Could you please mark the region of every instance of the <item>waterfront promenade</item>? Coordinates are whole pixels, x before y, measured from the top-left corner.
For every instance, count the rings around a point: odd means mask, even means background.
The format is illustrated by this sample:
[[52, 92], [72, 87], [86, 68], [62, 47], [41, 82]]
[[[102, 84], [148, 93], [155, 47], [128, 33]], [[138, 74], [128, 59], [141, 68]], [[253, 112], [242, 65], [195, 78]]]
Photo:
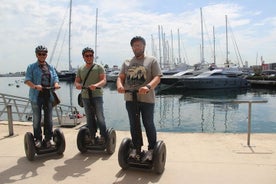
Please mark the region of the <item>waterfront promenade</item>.
[[80, 154], [76, 145], [76, 138], [79, 126], [71, 128], [62, 128], [66, 141], [66, 149], [63, 156], [52, 154], [48, 156], [43, 156], [35, 157], [35, 161], [29, 162], [25, 156], [23, 140], [25, 132], [32, 131], [32, 127], [30, 123], [26, 123], [14, 122], [14, 136], [9, 136], [8, 126], [6, 121], [0, 121], [0, 184], [10, 183], [23, 184], [37, 183], [41, 184], [60, 183], [76, 183], [81, 184], [85, 183], [108, 184], [142, 184], [155, 183], [166, 184], [170, 183], [205, 184], [248, 184], [276, 184], [276, 134], [251, 134], [251, 147], [247, 147], [247, 134], [201, 133], [158, 133], [158, 139], [162, 139], [166, 143], [167, 149], [167, 160], [164, 173], [160, 175], [148, 171], [133, 169], [123, 170], [119, 167], [117, 159], [118, 151], [121, 140], [125, 137], [129, 137], [129, 132], [123, 131], [117, 131], [117, 141], [116, 152], [110, 156], [103, 152], [89, 152], [84, 154]]

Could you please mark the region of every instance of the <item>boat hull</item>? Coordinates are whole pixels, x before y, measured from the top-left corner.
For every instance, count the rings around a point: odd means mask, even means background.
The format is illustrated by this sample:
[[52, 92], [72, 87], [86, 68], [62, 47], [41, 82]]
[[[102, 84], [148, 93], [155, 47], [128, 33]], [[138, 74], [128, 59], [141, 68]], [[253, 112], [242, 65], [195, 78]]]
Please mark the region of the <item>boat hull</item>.
[[59, 81], [74, 81], [76, 76], [76, 73], [72, 72], [70, 73], [58, 73]]
[[180, 81], [179, 81], [177, 86], [180, 87], [188, 89], [216, 89], [235, 88], [247, 88], [249, 85], [248, 81], [245, 79], [237, 77], [223, 77], [221, 78], [189, 78], [183, 79]]

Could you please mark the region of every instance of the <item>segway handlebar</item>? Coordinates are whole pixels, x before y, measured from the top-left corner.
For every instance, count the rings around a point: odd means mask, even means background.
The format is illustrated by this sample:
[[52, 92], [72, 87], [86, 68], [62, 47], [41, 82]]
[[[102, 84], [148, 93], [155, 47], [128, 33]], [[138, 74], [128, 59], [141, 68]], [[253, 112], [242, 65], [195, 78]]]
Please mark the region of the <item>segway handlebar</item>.
[[[88, 87], [82, 86], [82, 89], [91, 89]], [[96, 89], [101, 89], [101, 87], [96, 87]]]
[[49, 87], [42, 87], [43, 90], [49, 90], [60, 89], [61, 87], [60, 86], [57, 88], [56, 88], [53, 86]]
[[129, 89], [124, 91], [126, 92], [124, 93], [136, 93], [140, 92], [136, 89]]
[[[124, 93], [138, 94], [140, 94], [138, 89], [129, 89], [124, 91], [126, 92]], [[140, 93], [143, 95], [149, 93], [147, 92], [145, 93]]]

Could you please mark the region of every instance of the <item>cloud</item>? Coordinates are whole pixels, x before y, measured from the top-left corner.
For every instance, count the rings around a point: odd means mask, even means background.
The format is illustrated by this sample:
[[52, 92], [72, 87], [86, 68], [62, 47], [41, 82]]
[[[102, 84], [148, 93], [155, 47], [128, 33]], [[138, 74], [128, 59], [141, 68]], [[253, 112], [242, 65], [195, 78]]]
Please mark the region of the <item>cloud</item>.
[[[197, 7], [193, 2], [189, 2], [175, 1], [163, 7], [155, 1], [119, 0], [114, 1], [104, 0], [89, 1], [73, 1], [72, 18], [71, 43], [71, 50], [72, 64], [74, 67], [83, 64], [81, 53], [82, 48], [89, 46], [95, 49], [95, 35], [96, 9], [98, 9], [98, 21], [97, 48], [98, 62], [110, 65], [120, 65], [127, 58], [132, 57], [132, 53], [129, 42], [132, 37], [138, 35], [144, 36], [147, 41], [147, 53], [152, 55], [151, 41], [153, 37], [157, 50], [159, 41], [158, 30], [158, 25], [162, 26], [167, 42], [171, 44], [171, 33], [173, 34], [175, 55], [177, 55], [177, 30], [179, 30], [181, 41], [181, 55], [189, 59], [189, 64], [194, 64], [200, 60], [199, 47], [201, 43], [200, 20], [200, 7]], [[49, 57], [53, 52], [54, 46], [57, 40], [56, 50], [52, 63], [60, 69], [64, 69], [68, 68], [68, 54], [69, 0], [51, 1], [40, 1], [36, 0], [22, 1], [17, 0], [11, 1], [7, 0], [3, 0], [0, 6], [0, 19], [1, 27], [0, 31], [1, 47], [0, 62], [11, 63], [0, 69], [0, 73], [20, 71], [24, 71], [29, 64], [35, 61], [34, 49], [39, 43], [47, 46], [49, 50]], [[275, 58], [272, 54], [275, 49], [275, 38], [274, 34], [276, 25], [275, 17], [267, 17], [261, 18], [263, 15], [263, 10], [255, 9], [251, 10], [237, 3], [204, 3], [203, 10], [204, 25], [205, 51], [206, 60], [212, 62], [213, 55], [212, 50], [212, 30], [214, 25], [217, 48], [217, 57], [218, 61], [225, 61], [225, 15], [228, 15], [229, 23], [234, 34], [244, 60], [252, 61], [251, 64], [255, 63], [256, 52], [263, 53], [272, 63]], [[231, 59], [233, 62], [237, 58], [231, 50]], [[58, 31], [60, 30], [60, 36], [57, 41]], [[182, 12], [180, 7], [185, 7]], [[60, 29], [63, 22], [62, 30]]]

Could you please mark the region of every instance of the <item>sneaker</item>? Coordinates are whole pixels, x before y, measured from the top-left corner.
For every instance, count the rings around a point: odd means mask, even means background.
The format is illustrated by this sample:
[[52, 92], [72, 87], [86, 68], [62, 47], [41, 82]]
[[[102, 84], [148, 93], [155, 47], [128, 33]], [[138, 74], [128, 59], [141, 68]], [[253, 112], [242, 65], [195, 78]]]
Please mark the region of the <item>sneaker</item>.
[[49, 140], [47, 141], [46, 142], [46, 147], [49, 148], [56, 145], [56, 144], [53, 140]]
[[135, 158], [137, 154], [137, 150], [136, 149], [132, 149], [129, 155], [129, 158]]
[[41, 140], [36, 140], [35, 143], [35, 147], [40, 148], [41, 148], [42, 144]]
[[152, 150], [148, 150], [145, 154], [145, 155], [142, 160], [143, 162], [149, 160], [147, 161], [152, 161], [153, 154], [153, 150], [151, 149]]

